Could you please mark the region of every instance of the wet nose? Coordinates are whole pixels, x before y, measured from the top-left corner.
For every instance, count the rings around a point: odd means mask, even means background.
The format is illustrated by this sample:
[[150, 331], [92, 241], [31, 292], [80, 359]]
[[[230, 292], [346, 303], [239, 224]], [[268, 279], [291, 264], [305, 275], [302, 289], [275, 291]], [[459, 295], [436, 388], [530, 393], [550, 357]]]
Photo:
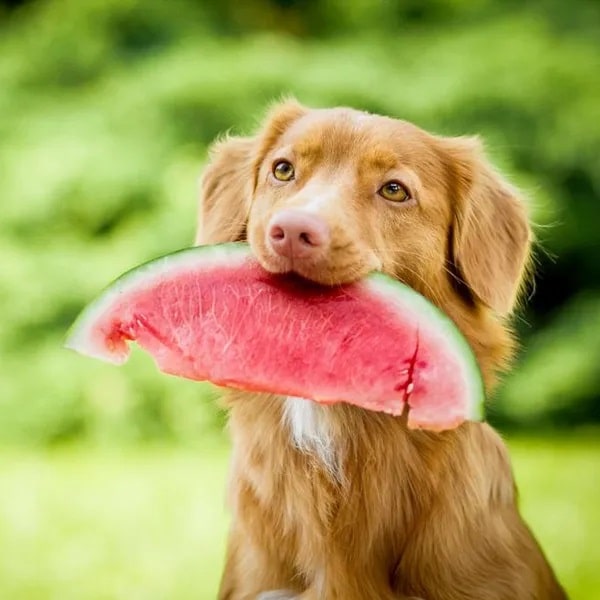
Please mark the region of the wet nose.
[[267, 231], [268, 242], [276, 253], [287, 258], [309, 258], [317, 255], [328, 247], [330, 240], [330, 234], [329, 227], [321, 218], [308, 212], [295, 209], [287, 209], [279, 212], [271, 219]]

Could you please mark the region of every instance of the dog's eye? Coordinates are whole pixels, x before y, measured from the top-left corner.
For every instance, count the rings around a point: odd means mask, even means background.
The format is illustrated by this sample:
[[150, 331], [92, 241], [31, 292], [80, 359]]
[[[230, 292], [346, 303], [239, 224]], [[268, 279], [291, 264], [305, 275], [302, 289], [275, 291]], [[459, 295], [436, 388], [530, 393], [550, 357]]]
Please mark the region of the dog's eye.
[[378, 191], [379, 195], [380, 195], [387, 200], [394, 202], [402, 202], [406, 201], [410, 199], [410, 195], [405, 187], [397, 181], [391, 181], [384, 184]]
[[282, 181], [289, 181], [293, 179], [295, 171], [293, 165], [288, 161], [284, 160], [280, 160], [275, 163], [272, 170], [274, 176], [277, 180]]

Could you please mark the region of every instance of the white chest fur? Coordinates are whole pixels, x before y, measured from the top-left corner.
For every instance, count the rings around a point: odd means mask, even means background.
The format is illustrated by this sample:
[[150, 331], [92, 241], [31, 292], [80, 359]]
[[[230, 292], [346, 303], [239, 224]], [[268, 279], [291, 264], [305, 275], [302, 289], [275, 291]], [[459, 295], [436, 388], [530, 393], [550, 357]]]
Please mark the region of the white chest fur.
[[334, 477], [339, 478], [339, 463], [332, 432], [327, 407], [320, 406], [309, 400], [296, 397], [287, 397], [285, 401], [284, 414], [284, 419], [290, 431], [292, 442], [299, 450], [317, 457]]

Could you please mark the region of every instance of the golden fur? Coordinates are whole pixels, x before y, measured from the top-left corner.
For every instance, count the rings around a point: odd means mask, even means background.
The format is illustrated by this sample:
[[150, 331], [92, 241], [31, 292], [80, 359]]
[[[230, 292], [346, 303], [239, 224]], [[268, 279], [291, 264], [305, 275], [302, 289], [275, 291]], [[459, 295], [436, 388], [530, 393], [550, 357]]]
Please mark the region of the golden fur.
[[[284, 399], [268, 395], [226, 392], [233, 451], [228, 500], [233, 516], [219, 600], [298, 597], [303, 600], [390, 600], [417, 596], [426, 600], [560, 600], [566, 597], [539, 547], [520, 516], [509, 458], [501, 438], [486, 424], [470, 423], [440, 434], [407, 430], [405, 420], [342, 405], [320, 409], [340, 470], [334, 474], [318, 454], [295, 444], [284, 414]], [[436, 137], [406, 122], [343, 108], [313, 110], [290, 101], [274, 107], [255, 137], [224, 139], [215, 145], [202, 181], [198, 244], [247, 239], [264, 267], [273, 272], [289, 271], [290, 265], [268, 247], [265, 227], [280, 208], [309, 208], [329, 225], [332, 240], [324, 257], [295, 261], [292, 268], [303, 276], [326, 285], [352, 281], [377, 268], [409, 284], [443, 309], [458, 325], [474, 349], [489, 391], [513, 354], [513, 340], [507, 321], [515, 304], [528, 261], [531, 234], [524, 205], [515, 190], [488, 164], [477, 139]], [[395, 205], [376, 195], [380, 185], [397, 179], [410, 191], [411, 200]], [[271, 166], [283, 158], [295, 166], [295, 178], [287, 183], [274, 180]], [[272, 596], [260, 596], [271, 590], [288, 590]]]

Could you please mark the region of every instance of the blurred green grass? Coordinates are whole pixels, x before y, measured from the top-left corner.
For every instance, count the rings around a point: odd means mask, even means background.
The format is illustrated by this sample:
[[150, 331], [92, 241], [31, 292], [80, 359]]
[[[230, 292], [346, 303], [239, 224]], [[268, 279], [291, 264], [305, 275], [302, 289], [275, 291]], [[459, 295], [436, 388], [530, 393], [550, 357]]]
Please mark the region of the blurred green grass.
[[[207, 600], [215, 597], [223, 557], [227, 520], [223, 502], [228, 448], [220, 441], [191, 450], [160, 447], [100, 450], [78, 446], [42, 453], [0, 452], [0, 598], [24, 600]], [[590, 600], [600, 597], [600, 549], [595, 532], [600, 531], [599, 495], [600, 491], [600, 436], [595, 432], [567, 437], [511, 438], [510, 443], [524, 514], [574, 600]]]
[[224, 548], [226, 521], [223, 505], [226, 453], [222, 448], [196, 453], [164, 448], [160, 450], [146, 448], [126, 451], [108, 450], [104, 452], [70, 448], [46, 453], [0, 453], [0, 598], [11, 600], [195, 600], [215, 598]]

